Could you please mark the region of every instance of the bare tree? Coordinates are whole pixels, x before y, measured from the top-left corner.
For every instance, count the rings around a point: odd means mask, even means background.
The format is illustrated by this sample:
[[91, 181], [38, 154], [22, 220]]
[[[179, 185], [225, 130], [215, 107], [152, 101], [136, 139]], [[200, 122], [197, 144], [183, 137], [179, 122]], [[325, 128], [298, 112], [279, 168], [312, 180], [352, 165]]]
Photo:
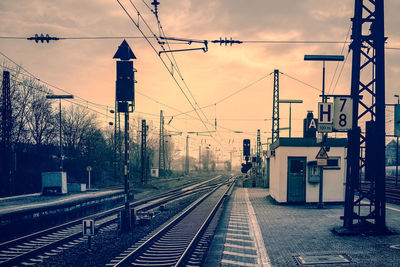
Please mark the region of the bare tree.
[[36, 83], [34, 83], [36, 90], [32, 91], [31, 96], [29, 103], [29, 107], [27, 115], [27, 125], [29, 130], [29, 134], [34, 143], [40, 148], [43, 145], [47, 145], [51, 143], [55, 140], [57, 136], [56, 121], [56, 116], [55, 112], [51, 109], [51, 102], [46, 100], [45, 96], [52, 92], [45, 87]]
[[83, 150], [83, 144], [87, 138], [90, 138], [90, 133], [96, 130], [96, 117], [94, 114], [90, 113], [86, 109], [82, 107], [71, 106], [62, 111], [62, 122], [63, 142], [66, 146], [68, 152], [72, 154], [76, 154]]

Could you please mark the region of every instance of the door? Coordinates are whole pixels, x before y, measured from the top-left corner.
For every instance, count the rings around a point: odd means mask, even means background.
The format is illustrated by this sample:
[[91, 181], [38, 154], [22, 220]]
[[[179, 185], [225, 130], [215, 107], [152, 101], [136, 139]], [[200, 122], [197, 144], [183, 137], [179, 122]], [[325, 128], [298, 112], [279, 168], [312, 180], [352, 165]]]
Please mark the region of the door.
[[288, 161], [287, 190], [287, 202], [305, 202], [306, 182], [306, 157], [288, 157]]

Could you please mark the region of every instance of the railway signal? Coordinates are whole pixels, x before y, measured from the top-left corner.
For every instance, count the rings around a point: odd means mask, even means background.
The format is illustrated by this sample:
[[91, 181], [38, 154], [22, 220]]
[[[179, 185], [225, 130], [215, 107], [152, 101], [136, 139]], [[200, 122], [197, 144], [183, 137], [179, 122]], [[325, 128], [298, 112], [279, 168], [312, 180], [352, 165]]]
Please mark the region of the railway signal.
[[133, 112], [134, 102], [134, 83], [135, 85], [134, 74], [136, 71], [133, 67], [133, 63], [130, 59], [137, 59], [125, 39], [119, 47], [113, 58], [122, 60], [116, 62], [116, 101], [117, 111], [125, 114], [125, 142], [124, 146], [125, 150], [124, 181], [125, 187], [125, 209], [122, 215], [121, 226], [122, 231], [131, 231], [131, 217], [129, 205], [130, 199], [129, 180], [130, 176], [129, 157], [129, 113]]

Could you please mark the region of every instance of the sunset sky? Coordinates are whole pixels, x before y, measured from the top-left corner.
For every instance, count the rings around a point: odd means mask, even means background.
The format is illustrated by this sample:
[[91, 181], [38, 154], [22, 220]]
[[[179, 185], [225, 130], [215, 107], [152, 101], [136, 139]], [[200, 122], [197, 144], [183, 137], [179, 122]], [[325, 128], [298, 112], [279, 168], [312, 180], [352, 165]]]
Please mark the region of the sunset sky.
[[[166, 124], [174, 116], [167, 130], [184, 132], [181, 137], [172, 137], [183, 151], [187, 132], [202, 132], [214, 129], [215, 117], [217, 121], [217, 133], [212, 133], [213, 137], [190, 135], [190, 155], [197, 156], [199, 145], [211, 144], [214, 148], [223, 147], [225, 153], [220, 152], [220, 157], [228, 157], [229, 150], [242, 148], [242, 138], [251, 138], [254, 145], [257, 129], [261, 130], [263, 144], [271, 134], [272, 99], [273, 91], [273, 71], [278, 68], [284, 75], [280, 74], [280, 99], [302, 99], [304, 104], [292, 104], [292, 136], [302, 136], [302, 120], [310, 109], [316, 112], [320, 93], [316, 88], [321, 88], [322, 62], [304, 62], [304, 54], [337, 54], [348, 55], [348, 44], [310, 44], [260, 43], [247, 41], [330, 41], [339, 42], [350, 41], [349, 31], [355, 2], [351, 0], [221, 0], [217, 1], [209, 0], [159, 0], [159, 18], [166, 36], [199, 40], [214, 40], [227, 37], [247, 42], [230, 46], [208, 43], [208, 52], [197, 51], [177, 52], [173, 54], [186, 85], [182, 81], [175, 68], [172, 74], [193, 103], [206, 108], [202, 110], [209, 121], [203, 118], [207, 129], [193, 111], [190, 117], [176, 115], [193, 109], [170, 74], [171, 64], [165, 53], [160, 56], [166, 63], [166, 67], [146, 40], [141, 38], [127, 40], [137, 58], [134, 63], [136, 70], [136, 104], [134, 118], [144, 118], [158, 127], [160, 109], [164, 110]], [[0, 51], [40, 79], [65, 90], [74, 95], [103, 106], [97, 110], [103, 114], [107, 113], [106, 105], [113, 109], [115, 89], [115, 61], [112, 57], [123, 39], [71, 39], [39, 43], [32, 41], [1, 38]], [[109, 37], [118, 36], [143, 37], [118, 2], [110, 0], [57, 0], [1, 0], [0, 5], [0, 37], [28, 37], [43, 33], [58, 37]], [[327, 62], [326, 91], [332, 94], [350, 94], [351, 52], [339, 77], [343, 63]], [[400, 94], [400, 49], [386, 49], [386, 103], [394, 103], [394, 94]], [[385, 0], [387, 48], [400, 48], [400, 0]], [[159, 35], [156, 19], [145, 4], [150, 6], [151, 0], [131, 0], [154, 33]], [[288, 127], [288, 104], [280, 104], [281, 127]], [[202, 47], [202, 44], [188, 44], [183, 42], [169, 41], [172, 49], [180, 49]], [[129, 1], [120, 1], [134, 21], [138, 22], [138, 14]], [[106, 127], [111, 119], [98, 113], [99, 126]], [[141, 18], [138, 24], [146, 36], [153, 36]], [[150, 41], [157, 51], [161, 49], [153, 37]], [[389, 121], [386, 132], [391, 134], [393, 127]], [[281, 136], [288, 136], [288, 130], [282, 130]], [[388, 122], [393, 113], [388, 112], [386, 117]], [[237, 94], [227, 97], [243, 87]], [[53, 88], [55, 93], [64, 93]], [[239, 130], [245, 134], [233, 133]], [[157, 129], [152, 134], [158, 134]]]

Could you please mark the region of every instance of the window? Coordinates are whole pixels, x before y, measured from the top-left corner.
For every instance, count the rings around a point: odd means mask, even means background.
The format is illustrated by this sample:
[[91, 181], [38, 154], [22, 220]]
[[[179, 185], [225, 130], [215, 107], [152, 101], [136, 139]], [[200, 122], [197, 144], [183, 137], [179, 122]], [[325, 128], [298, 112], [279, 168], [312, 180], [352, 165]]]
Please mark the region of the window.
[[341, 168], [340, 163], [340, 159], [342, 158], [338, 157], [329, 157], [327, 160], [327, 166], [324, 166], [324, 169], [339, 169]]

